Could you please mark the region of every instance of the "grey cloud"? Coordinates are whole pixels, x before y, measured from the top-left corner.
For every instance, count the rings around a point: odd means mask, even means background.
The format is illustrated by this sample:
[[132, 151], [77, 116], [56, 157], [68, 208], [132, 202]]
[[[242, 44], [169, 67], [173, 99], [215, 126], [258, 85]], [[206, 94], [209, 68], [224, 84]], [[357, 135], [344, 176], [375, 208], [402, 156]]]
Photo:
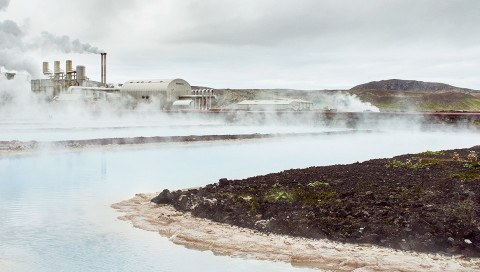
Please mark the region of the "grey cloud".
[[0, 11], [2, 11], [6, 10], [9, 4], [10, 0], [0, 0]]
[[76, 27], [76, 35], [87, 36], [93, 40], [106, 40], [112, 37], [112, 35], [121, 23], [123, 18], [122, 17], [130, 13], [134, 13], [136, 8], [143, 1], [129, 0], [106, 0], [102, 1], [94, 0], [85, 0], [81, 1], [73, 1], [66, 3], [66, 9], [78, 11], [75, 17], [75, 21], [70, 22]]
[[299, 1], [263, 1], [259, 4], [233, 2], [229, 1], [191, 1], [186, 10], [187, 20], [191, 20], [189, 28], [168, 38], [172, 42], [270, 46], [279, 44], [300, 42], [317, 46], [326, 47], [353, 43], [358, 44], [401, 45], [405, 43], [427, 42], [466, 43], [479, 42], [480, 37], [475, 35], [477, 26], [480, 25], [480, 2], [474, 0], [454, 1], [409, 1], [399, 0], [383, 1], [377, 0], [347, 1], [343, 0], [327, 1], [297, 0]]

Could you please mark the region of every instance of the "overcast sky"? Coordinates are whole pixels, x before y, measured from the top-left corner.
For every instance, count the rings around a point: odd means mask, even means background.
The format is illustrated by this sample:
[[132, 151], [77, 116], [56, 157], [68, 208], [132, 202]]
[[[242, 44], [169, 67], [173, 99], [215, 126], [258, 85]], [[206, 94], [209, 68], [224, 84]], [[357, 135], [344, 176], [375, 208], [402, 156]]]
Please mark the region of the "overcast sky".
[[72, 59], [75, 65], [84, 64], [91, 79], [100, 80], [100, 56], [89, 52], [107, 51], [107, 81], [114, 83], [122, 83], [130, 79], [169, 78], [183, 78], [191, 84], [219, 88], [346, 89], [369, 81], [395, 78], [442, 82], [461, 87], [480, 89], [480, 1], [476, 0], [281, 0], [114, 0], [84, 0], [80, 1], [50, 0], [0, 0], [0, 65], [8, 69], [26, 69], [36, 77], [40, 76], [42, 61], [61, 60], [63, 67], [66, 59]]

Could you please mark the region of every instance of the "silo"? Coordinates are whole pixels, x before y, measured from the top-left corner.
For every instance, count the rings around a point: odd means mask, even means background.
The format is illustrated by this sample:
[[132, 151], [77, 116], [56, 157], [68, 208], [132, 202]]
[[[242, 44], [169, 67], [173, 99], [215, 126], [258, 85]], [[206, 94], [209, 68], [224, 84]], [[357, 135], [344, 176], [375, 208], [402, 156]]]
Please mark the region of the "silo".
[[60, 61], [55, 61], [54, 64], [54, 73], [57, 74], [61, 73], [61, 66]]
[[72, 78], [73, 69], [73, 65], [72, 60], [66, 60], [66, 74], [67, 80], [71, 80]]
[[86, 67], [84, 66], [78, 65], [77, 67], [76, 65], [77, 80], [79, 84], [79, 86], [85, 86], [86, 76]]
[[60, 80], [62, 77], [63, 72], [61, 70], [61, 66], [60, 61], [55, 61], [54, 64], [54, 75], [56, 80]]
[[43, 74], [46, 75], [50, 75], [51, 73], [49, 69], [49, 62], [43, 62]]

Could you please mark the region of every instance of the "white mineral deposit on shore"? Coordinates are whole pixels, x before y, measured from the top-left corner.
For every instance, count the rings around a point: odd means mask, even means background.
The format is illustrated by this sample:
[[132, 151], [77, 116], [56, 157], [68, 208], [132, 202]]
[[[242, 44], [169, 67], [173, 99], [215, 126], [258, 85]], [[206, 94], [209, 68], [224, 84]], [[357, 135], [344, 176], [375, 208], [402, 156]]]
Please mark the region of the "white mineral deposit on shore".
[[195, 249], [210, 250], [216, 254], [227, 255], [235, 257], [251, 257], [263, 260], [287, 262], [295, 266], [302, 266], [318, 268], [328, 270], [353, 271], [475, 271], [480, 270], [480, 259], [455, 256], [451, 257], [435, 254], [408, 252], [368, 245], [344, 244], [323, 239], [319, 240], [299, 238], [279, 235], [260, 233], [249, 229], [241, 228], [194, 217], [187, 213], [179, 212], [169, 205], [159, 205], [149, 202], [156, 194], [138, 194], [134, 197], [111, 206], [124, 214], [119, 219], [129, 221], [137, 228], [156, 232], [167, 237], [174, 243]]

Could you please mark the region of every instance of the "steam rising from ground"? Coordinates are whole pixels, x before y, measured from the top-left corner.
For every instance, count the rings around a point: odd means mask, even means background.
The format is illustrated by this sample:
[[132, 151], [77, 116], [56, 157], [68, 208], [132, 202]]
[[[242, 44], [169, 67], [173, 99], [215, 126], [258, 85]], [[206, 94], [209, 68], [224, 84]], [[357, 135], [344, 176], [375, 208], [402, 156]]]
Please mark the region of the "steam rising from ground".
[[[407, 130], [422, 129], [422, 116], [400, 117], [396, 119], [389, 117], [379, 120], [379, 115], [370, 120], [368, 112], [352, 122], [340, 114], [327, 117], [310, 112], [299, 113], [292, 111], [279, 114], [273, 111], [262, 113], [235, 112], [231, 114], [201, 113], [171, 114], [160, 111], [160, 102], [154, 99], [151, 103], [138, 103], [134, 109], [130, 106], [138, 101], [123, 96], [119, 100], [90, 102], [86, 101], [76, 101], [50, 102], [45, 96], [34, 94], [30, 91], [30, 76], [25, 71], [17, 74], [13, 80], [8, 80], [4, 75], [0, 75], [0, 141], [8, 141], [15, 140], [28, 141], [32, 140], [41, 141], [70, 140], [105, 138], [169, 136], [208, 135], [232, 134], [311, 133], [355, 129], [392, 130]], [[331, 93], [316, 95], [315, 108], [321, 111], [323, 107], [334, 108], [341, 112], [379, 111], [369, 103], [363, 102], [356, 97], [343, 92]], [[435, 128], [445, 129], [442, 125]]]
[[378, 112], [380, 111], [378, 107], [374, 106], [369, 102], [365, 102], [360, 100], [356, 95], [352, 95], [343, 92], [339, 92], [335, 94], [326, 94], [319, 97], [320, 98], [316, 105], [316, 109], [333, 108], [339, 111], [354, 112], [362, 112], [367, 111]]

